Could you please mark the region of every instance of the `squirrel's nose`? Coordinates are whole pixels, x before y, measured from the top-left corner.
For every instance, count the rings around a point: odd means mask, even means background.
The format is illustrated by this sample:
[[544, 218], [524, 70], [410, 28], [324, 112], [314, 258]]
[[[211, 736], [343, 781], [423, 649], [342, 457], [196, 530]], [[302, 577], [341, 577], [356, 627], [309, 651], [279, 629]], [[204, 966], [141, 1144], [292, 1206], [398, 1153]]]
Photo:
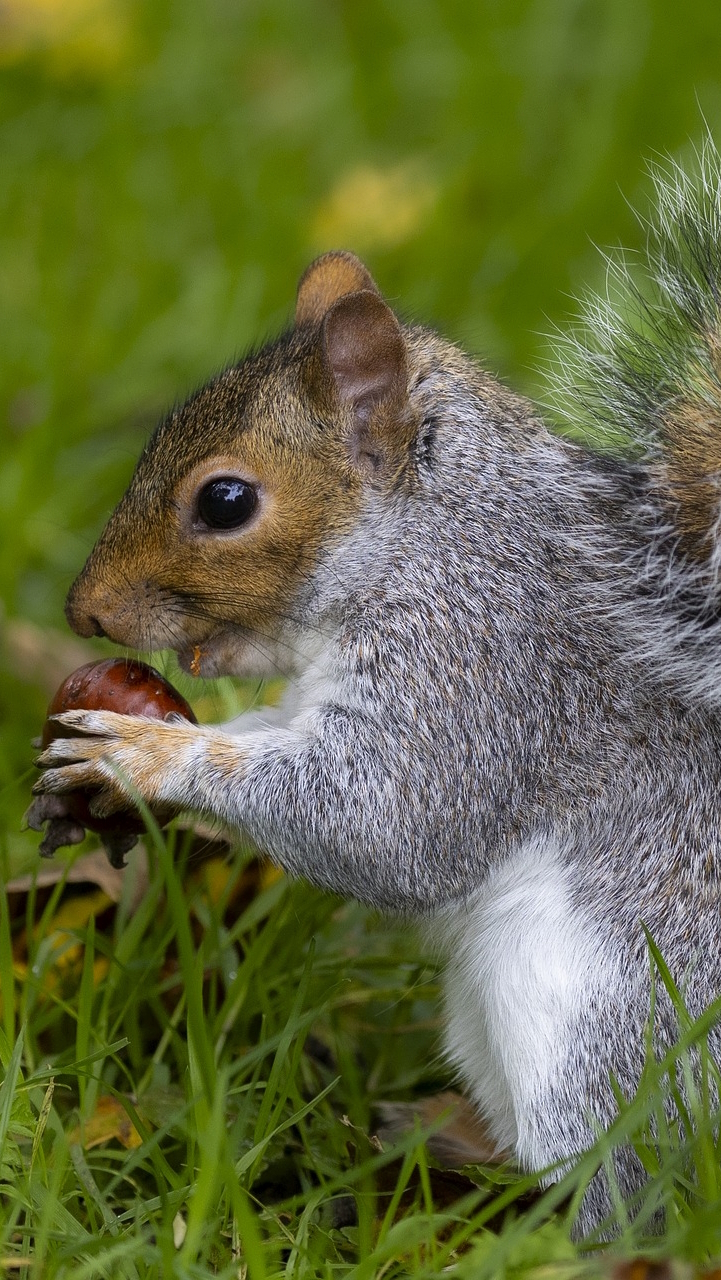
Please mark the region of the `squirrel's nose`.
[[66, 607], [66, 616], [70, 626], [77, 634], [85, 638], [95, 637], [106, 637], [106, 632], [98, 619], [79, 610]]
[[88, 609], [83, 607], [82, 599], [76, 583], [71, 588], [66, 601], [65, 610], [66, 618], [72, 630], [82, 637], [89, 638], [94, 636], [103, 637], [108, 635], [98, 617], [90, 613]]

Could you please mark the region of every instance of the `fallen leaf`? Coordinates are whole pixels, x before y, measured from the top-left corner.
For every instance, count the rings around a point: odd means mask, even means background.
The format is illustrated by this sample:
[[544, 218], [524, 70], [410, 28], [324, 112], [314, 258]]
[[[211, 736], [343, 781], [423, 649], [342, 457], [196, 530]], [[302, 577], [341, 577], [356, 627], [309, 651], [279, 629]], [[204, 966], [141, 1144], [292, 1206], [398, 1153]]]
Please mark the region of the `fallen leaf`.
[[[80, 968], [83, 949], [82, 943], [78, 940], [76, 932], [84, 927], [91, 918], [101, 914], [113, 905], [112, 899], [102, 890], [67, 898], [62, 901], [45, 929], [45, 934], [50, 941], [52, 952], [51, 964], [45, 972], [44, 985], [48, 993], [55, 989], [58, 979]], [[27, 981], [27, 959], [28, 953], [27, 932], [23, 929], [16, 937], [13, 944], [13, 971], [19, 982]], [[108, 962], [105, 956], [97, 956], [94, 965], [94, 981], [98, 983], [108, 970]]]
[[113, 903], [120, 901], [126, 877], [131, 877], [133, 882], [131, 913], [136, 909], [146, 892], [148, 881], [148, 860], [146, 851], [141, 842], [127, 855], [127, 867], [122, 871], [111, 866], [104, 850], [98, 849], [76, 859], [68, 870], [67, 863], [60, 859], [40, 868], [32, 874], [15, 878], [5, 886], [8, 893], [27, 893], [35, 885], [40, 888], [54, 885], [66, 877], [68, 884], [92, 883], [98, 886]]
[[269, 861], [265, 860], [260, 864], [259, 881], [259, 891], [264, 891], [283, 878], [284, 873], [280, 867]]
[[392, 1146], [418, 1128], [425, 1131], [430, 1130], [424, 1137], [428, 1150], [443, 1168], [457, 1169], [473, 1164], [495, 1164], [509, 1160], [509, 1153], [498, 1149], [485, 1123], [470, 1102], [462, 1096], [451, 1091], [444, 1091], [412, 1102], [380, 1102], [378, 1109], [382, 1124], [380, 1136], [385, 1145]]
[[142, 1139], [119, 1099], [109, 1095], [100, 1095], [94, 1111], [83, 1127], [77, 1126], [68, 1137], [68, 1142], [81, 1144], [86, 1151], [115, 1139], [128, 1149], [133, 1149], [142, 1145]]

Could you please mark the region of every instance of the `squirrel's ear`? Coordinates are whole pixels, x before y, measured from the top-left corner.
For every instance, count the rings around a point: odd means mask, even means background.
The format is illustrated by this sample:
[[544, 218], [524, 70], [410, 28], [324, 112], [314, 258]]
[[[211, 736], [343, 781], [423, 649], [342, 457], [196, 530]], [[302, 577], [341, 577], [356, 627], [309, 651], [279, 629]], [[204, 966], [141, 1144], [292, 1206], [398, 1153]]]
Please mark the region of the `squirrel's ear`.
[[387, 463], [399, 461], [411, 438], [407, 391], [408, 377], [406, 346], [398, 321], [389, 307], [377, 293], [364, 290], [341, 297], [326, 313], [321, 330], [323, 361], [332, 378], [341, 404], [350, 408], [353, 416], [353, 436], [351, 450], [354, 461], [370, 472], [377, 472]]
[[346, 251], [333, 251], [324, 254], [312, 262], [302, 276], [298, 286], [295, 317], [296, 325], [300, 326], [320, 323], [332, 305], [344, 296], [363, 290], [378, 294], [379, 290], [369, 272], [355, 255]]

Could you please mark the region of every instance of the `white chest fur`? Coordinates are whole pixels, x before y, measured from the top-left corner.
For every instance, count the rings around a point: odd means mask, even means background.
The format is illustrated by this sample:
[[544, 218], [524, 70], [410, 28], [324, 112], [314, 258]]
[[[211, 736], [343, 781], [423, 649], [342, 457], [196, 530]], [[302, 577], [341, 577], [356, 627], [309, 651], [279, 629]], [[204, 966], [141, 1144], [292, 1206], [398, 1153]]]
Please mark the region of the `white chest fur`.
[[537, 1119], [543, 1112], [543, 1098], [565, 1065], [574, 1030], [609, 963], [607, 947], [583, 912], [570, 903], [567, 874], [553, 841], [530, 841], [493, 873], [480, 894], [442, 923], [445, 946], [451, 957], [446, 979], [447, 1026], [446, 1049], [468, 1092], [487, 1121], [498, 1146], [512, 1151], [523, 1168], [540, 1168], [552, 1159]]

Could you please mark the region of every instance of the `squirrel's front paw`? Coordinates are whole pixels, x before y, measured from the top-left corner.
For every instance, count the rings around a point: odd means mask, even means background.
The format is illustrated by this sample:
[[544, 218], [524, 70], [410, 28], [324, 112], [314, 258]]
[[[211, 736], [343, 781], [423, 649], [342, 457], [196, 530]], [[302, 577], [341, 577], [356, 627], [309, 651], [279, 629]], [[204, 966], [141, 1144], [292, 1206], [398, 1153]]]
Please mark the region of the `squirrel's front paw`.
[[206, 745], [207, 732], [179, 717], [164, 721], [103, 711], [74, 710], [53, 718], [55, 722], [78, 736], [55, 738], [36, 761], [44, 772], [33, 789], [34, 795], [63, 794], [80, 790], [91, 792], [90, 809], [97, 818], [104, 818], [135, 803], [140, 797], [151, 809], [162, 804], [178, 809], [193, 806], [194, 779]]

